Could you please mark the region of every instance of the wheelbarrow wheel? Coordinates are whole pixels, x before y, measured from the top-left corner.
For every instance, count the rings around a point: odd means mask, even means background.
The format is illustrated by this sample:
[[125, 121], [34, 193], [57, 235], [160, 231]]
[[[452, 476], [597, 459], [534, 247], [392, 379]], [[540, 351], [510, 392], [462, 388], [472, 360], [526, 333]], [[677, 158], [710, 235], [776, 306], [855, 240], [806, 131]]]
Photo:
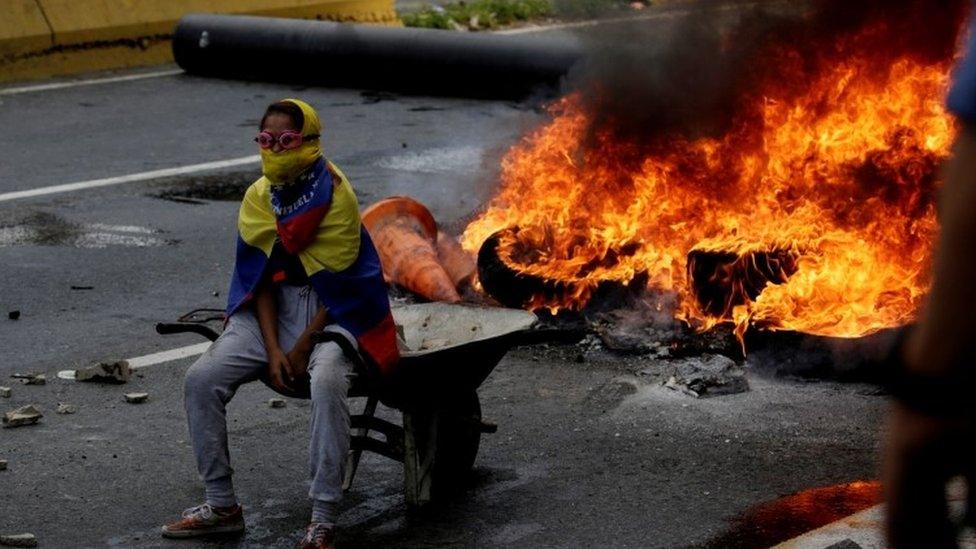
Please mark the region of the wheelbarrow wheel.
[[473, 391], [447, 404], [441, 413], [438, 427], [436, 451], [432, 474], [432, 496], [436, 498], [448, 495], [464, 486], [464, 481], [470, 473], [479, 451], [482, 432], [481, 423], [482, 418], [480, 401], [476, 392]]

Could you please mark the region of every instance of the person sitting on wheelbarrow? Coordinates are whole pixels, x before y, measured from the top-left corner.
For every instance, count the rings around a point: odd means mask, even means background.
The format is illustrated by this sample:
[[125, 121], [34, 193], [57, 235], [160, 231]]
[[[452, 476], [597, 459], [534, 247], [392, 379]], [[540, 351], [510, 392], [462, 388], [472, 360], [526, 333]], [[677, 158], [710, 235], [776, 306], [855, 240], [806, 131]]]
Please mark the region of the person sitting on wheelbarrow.
[[350, 443], [348, 404], [346, 399], [352, 365], [335, 342], [313, 345], [311, 334], [323, 330], [337, 332], [358, 349], [366, 363], [384, 372], [398, 360], [395, 329], [378, 255], [360, 219], [357, 199], [349, 182], [338, 168], [323, 157], [320, 142], [321, 125], [315, 109], [298, 99], [285, 99], [266, 108], [256, 140], [260, 144], [263, 176], [248, 188], [239, 211], [236, 262], [228, 298], [226, 327], [221, 336], [187, 371], [185, 379], [185, 403], [191, 440], [207, 501], [183, 512], [182, 519], [162, 527], [162, 535], [173, 539], [244, 531], [243, 511], [234, 494], [227, 439], [226, 406], [241, 384], [261, 379], [282, 394], [312, 398], [310, 450], [312, 517], [301, 546], [311, 548], [332, 547], [346, 457]]

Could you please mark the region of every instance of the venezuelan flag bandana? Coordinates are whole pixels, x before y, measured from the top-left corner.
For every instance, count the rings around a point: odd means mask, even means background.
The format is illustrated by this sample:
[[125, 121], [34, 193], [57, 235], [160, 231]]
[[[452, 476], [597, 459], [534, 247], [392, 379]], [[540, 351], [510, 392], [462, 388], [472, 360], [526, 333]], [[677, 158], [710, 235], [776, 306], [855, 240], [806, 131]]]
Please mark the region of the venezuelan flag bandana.
[[320, 300], [327, 309], [329, 320], [350, 333], [356, 340], [363, 355], [384, 374], [389, 373], [399, 358], [395, 328], [378, 254], [360, 219], [358, 202], [349, 181], [334, 164], [320, 157], [289, 185], [273, 185], [267, 177], [262, 177], [248, 188], [239, 211], [236, 261], [228, 298], [227, 314], [228, 318], [250, 301], [267, 268], [274, 244], [279, 241], [287, 252], [297, 256]]

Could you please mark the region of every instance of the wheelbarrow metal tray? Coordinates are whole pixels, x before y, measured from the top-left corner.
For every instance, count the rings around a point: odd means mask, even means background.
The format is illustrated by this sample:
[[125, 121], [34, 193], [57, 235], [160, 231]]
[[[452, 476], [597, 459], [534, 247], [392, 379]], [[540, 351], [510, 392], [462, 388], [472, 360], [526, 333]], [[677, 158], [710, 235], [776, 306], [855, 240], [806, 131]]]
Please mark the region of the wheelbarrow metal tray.
[[410, 399], [450, 397], [476, 390], [511, 348], [521, 342], [538, 320], [533, 313], [520, 310], [437, 303], [403, 305], [392, 309], [397, 324], [403, 327], [403, 335], [409, 350], [401, 351], [401, 359], [386, 387], [396, 401], [409, 394]]

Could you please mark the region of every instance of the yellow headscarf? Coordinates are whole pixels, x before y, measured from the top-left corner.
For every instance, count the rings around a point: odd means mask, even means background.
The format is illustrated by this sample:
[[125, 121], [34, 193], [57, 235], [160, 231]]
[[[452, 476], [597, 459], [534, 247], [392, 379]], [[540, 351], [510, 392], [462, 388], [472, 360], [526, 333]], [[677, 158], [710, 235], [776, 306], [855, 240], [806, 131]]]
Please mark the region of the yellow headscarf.
[[263, 174], [273, 185], [284, 185], [292, 182], [305, 170], [313, 164], [323, 155], [320, 138], [307, 139], [311, 136], [321, 136], [321, 123], [315, 110], [307, 103], [298, 99], [288, 98], [281, 101], [293, 104], [303, 112], [303, 125], [301, 130], [304, 140], [301, 146], [295, 149], [281, 151], [276, 153], [269, 149], [261, 149], [262, 169]]

